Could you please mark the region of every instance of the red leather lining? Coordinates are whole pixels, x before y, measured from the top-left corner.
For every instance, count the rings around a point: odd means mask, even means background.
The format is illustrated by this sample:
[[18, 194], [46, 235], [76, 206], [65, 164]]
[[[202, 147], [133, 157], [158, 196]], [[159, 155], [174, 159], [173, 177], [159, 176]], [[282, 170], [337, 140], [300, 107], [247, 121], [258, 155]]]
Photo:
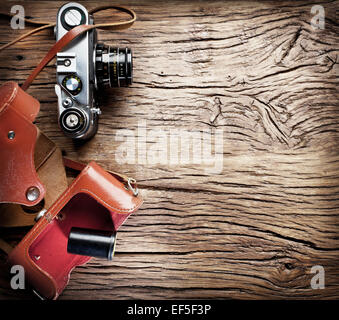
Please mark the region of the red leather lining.
[[82, 193], [73, 197], [60, 212], [57, 219], [53, 220], [37, 238], [32, 244], [29, 249], [29, 254], [31, 258], [37, 265], [51, 276], [55, 281], [57, 285], [57, 291], [61, 292], [67, 284], [69, 275], [72, 269], [89, 261], [91, 257], [86, 257], [67, 253], [67, 244], [70, 231], [72, 227], [87, 228], [101, 230], [113, 230], [114, 228], [109, 210], [104, 207], [87, 194]]

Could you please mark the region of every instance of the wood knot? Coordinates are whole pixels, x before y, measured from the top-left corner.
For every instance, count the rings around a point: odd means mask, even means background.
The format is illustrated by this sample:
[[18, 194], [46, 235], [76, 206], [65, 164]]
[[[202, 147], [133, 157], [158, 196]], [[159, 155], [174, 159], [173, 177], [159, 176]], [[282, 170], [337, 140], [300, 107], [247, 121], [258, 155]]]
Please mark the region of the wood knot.
[[294, 269], [294, 266], [290, 263], [286, 263], [284, 264], [285, 268], [285, 269], [290, 270]]

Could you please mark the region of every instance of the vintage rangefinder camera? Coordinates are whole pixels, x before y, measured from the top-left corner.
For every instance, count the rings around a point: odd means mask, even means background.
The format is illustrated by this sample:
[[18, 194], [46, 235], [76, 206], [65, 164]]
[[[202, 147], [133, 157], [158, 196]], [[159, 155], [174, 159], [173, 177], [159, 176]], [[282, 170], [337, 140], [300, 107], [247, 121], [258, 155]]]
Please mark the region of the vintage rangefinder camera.
[[[76, 39], [71, 43], [61, 52], [57, 53], [57, 84], [55, 87], [56, 94], [58, 98], [58, 112], [59, 124], [64, 133], [69, 137], [76, 139], [88, 139], [94, 136], [97, 131], [98, 125], [98, 118], [101, 113], [101, 111], [97, 104], [96, 97], [98, 94], [102, 94], [105, 87], [114, 87], [127, 86], [132, 83], [132, 56], [131, 49], [127, 48], [110, 47], [110, 46], [97, 42], [97, 31], [94, 29], [85, 33]], [[61, 7], [58, 12], [55, 30], [55, 35], [57, 41], [65, 35], [68, 31], [77, 26], [83, 24], [94, 24], [93, 16], [88, 13], [85, 7], [77, 3], [71, 2]]]

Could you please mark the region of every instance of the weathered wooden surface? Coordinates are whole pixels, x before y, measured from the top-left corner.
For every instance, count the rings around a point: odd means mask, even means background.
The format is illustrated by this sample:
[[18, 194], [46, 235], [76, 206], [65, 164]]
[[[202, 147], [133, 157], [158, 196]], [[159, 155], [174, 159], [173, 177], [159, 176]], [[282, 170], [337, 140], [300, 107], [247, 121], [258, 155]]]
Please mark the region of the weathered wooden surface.
[[[128, 220], [119, 233], [116, 256], [112, 262], [96, 260], [74, 271], [70, 283], [60, 299], [194, 298], [339, 298], [339, 176], [338, 31], [339, 1], [234, 2], [218, 1], [145, 1], [123, 1], [138, 13], [138, 22], [129, 30], [115, 33], [100, 31], [100, 39], [107, 44], [132, 47], [134, 54], [134, 84], [129, 88], [106, 90], [99, 132], [94, 139], [82, 146], [75, 145], [59, 131], [56, 120], [56, 98], [54, 94], [55, 68], [52, 64], [44, 70], [28, 91], [42, 102], [37, 125], [71, 157], [84, 161], [95, 160], [106, 168], [124, 172], [138, 179], [146, 202], [143, 208]], [[124, 127], [136, 131], [139, 120], [146, 120], [147, 127], [166, 130], [177, 128], [200, 130], [223, 129], [223, 169], [221, 174], [208, 174], [203, 165], [135, 164], [120, 166], [115, 159], [115, 153], [121, 142], [115, 141], [116, 132]], [[46, 31], [0, 54], [1, 83], [7, 80], [22, 82], [53, 42], [52, 32]], [[31, 1], [24, 3], [27, 15], [53, 20], [62, 1]], [[325, 30], [311, 29], [311, 6], [322, 3], [326, 13]], [[311, 267], [320, 264], [325, 268], [325, 290], [311, 290]], [[9, 31], [8, 20], [0, 19], [1, 44], [19, 35], [19, 31]], [[3, 288], [0, 292], [0, 298], [29, 297]], [[82, 2], [90, 9], [96, 2]], [[1, 286], [8, 287], [6, 280], [1, 280]], [[10, 8], [11, 2], [4, 2]]]

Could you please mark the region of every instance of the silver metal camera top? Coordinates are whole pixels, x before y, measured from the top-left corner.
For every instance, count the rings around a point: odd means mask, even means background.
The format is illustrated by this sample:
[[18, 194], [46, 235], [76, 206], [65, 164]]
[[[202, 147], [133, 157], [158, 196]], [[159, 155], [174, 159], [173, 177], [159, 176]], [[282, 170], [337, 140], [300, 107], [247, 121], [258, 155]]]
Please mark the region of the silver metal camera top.
[[[128, 87], [132, 82], [132, 71], [133, 67], [132, 58], [132, 52], [130, 48], [125, 48], [113, 47], [97, 42], [97, 32], [95, 28], [81, 34], [68, 44], [62, 51], [57, 53], [57, 83], [55, 87], [55, 91], [58, 98], [58, 105], [59, 125], [66, 135], [74, 139], [87, 139], [92, 137], [96, 133], [98, 126], [98, 118], [101, 112], [96, 103], [95, 99], [95, 95], [99, 98], [96, 91], [100, 91], [104, 88], [109, 87]], [[94, 24], [93, 18], [83, 5], [74, 2], [61, 6], [58, 12], [55, 33], [57, 42], [73, 28], [83, 24], [92, 25]]]
[[[60, 124], [65, 134], [73, 138], [80, 139], [85, 139], [94, 135], [97, 129], [98, 114], [91, 109], [95, 107], [94, 96], [95, 87], [94, 60], [94, 48], [96, 41], [96, 31], [92, 30], [85, 33], [74, 40], [62, 51], [57, 54], [57, 84], [55, 87], [56, 94], [58, 98], [58, 110], [59, 120], [64, 117], [64, 121]], [[93, 24], [93, 20], [84, 6], [78, 3], [70, 2], [61, 7], [58, 12], [55, 33], [57, 41], [65, 35], [70, 30], [74, 27], [81, 24]], [[75, 129], [74, 121], [75, 117], [74, 112], [69, 111], [70, 107], [74, 110], [79, 110], [75, 113], [82, 118], [81, 126]], [[65, 128], [63, 125], [70, 126]]]

